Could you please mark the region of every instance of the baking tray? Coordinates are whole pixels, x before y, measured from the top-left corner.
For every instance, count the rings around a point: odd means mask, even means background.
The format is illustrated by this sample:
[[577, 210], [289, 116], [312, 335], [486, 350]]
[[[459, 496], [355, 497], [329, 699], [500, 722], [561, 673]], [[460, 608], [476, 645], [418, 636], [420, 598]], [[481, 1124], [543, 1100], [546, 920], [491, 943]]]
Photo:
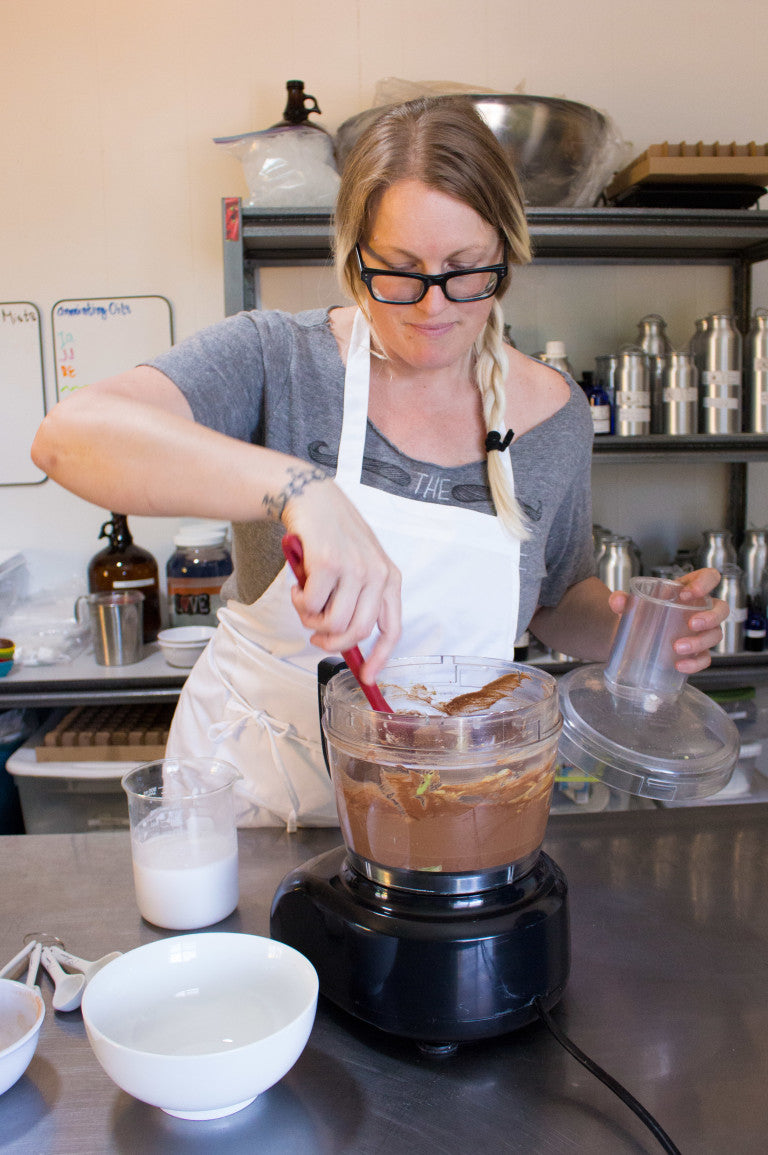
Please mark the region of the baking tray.
[[700, 185], [708, 184], [725, 185], [731, 184], [764, 187], [768, 184], [768, 145], [752, 142], [741, 144], [665, 142], [650, 147], [615, 176], [604, 191], [605, 198], [611, 200], [628, 188], [648, 182], [659, 184], [670, 183], [678, 185], [689, 183]]

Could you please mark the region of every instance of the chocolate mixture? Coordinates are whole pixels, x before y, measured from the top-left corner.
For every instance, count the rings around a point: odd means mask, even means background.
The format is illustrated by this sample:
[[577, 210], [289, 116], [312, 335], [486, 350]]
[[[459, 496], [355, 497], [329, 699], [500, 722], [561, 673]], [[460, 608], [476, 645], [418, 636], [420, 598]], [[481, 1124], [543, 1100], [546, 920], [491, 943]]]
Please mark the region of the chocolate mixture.
[[[435, 701], [434, 694], [422, 685], [412, 686], [405, 695], [407, 699], [426, 704], [443, 714], [449, 716], [478, 713], [488, 710], [498, 701], [511, 695], [519, 686], [522, 680], [529, 676], [525, 673], [521, 671], [506, 674], [488, 683], [479, 690], [460, 694], [444, 702]], [[397, 711], [411, 717], [417, 711]], [[393, 689], [402, 693], [402, 687], [389, 688], [390, 694]]]
[[505, 766], [471, 782], [443, 784], [438, 769], [421, 772], [400, 768], [389, 769], [342, 756], [335, 768], [338, 810], [346, 844], [362, 857], [391, 868], [451, 872], [483, 870], [514, 862], [535, 851], [541, 844], [549, 814], [550, 797], [554, 778], [554, 749], [535, 766], [532, 759], [523, 760], [516, 768]]
[[455, 697], [438, 707], [446, 714], [450, 716], [480, 712], [487, 710], [498, 701], [511, 695], [528, 675], [522, 672], [513, 672], [502, 676], [485, 685], [480, 690], [462, 694]]

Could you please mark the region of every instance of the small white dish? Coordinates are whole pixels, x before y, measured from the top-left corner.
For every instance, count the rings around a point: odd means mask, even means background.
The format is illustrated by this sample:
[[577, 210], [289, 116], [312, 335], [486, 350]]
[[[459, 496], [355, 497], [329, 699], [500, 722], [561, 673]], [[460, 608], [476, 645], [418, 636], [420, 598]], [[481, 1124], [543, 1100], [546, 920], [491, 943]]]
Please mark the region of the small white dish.
[[241, 1110], [290, 1071], [305, 1047], [315, 1019], [319, 982], [313, 965], [296, 950], [272, 939], [227, 932], [206, 932], [157, 940], [124, 954], [95, 975], [86, 987], [81, 1006], [87, 1035], [99, 1063], [114, 1082], [126, 1092], [179, 1118], [198, 1120], [220, 1118]]
[[216, 632], [215, 627], [201, 626], [184, 626], [168, 628], [159, 632], [157, 638], [160, 648], [167, 663], [175, 667], [189, 668], [193, 666], [205, 647]]
[[27, 1069], [35, 1052], [45, 1013], [45, 1006], [38, 987], [11, 980], [0, 978], [0, 1095], [15, 1084]]

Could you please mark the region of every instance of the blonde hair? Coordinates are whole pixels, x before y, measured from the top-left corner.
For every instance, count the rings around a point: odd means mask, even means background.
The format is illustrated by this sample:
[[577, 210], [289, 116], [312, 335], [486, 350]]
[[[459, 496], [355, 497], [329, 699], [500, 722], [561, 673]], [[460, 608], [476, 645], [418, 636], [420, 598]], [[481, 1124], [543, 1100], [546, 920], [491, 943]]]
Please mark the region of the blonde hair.
[[[361, 280], [354, 247], [368, 237], [383, 193], [400, 180], [412, 178], [469, 206], [494, 228], [505, 243], [507, 263], [520, 266], [532, 260], [521, 186], [504, 149], [468, 99], [453, 98], [422, 98], [387, 110], [360, 136], [345, 163], [335, 214], [335, 264], [340, 284], [367, 316], [367, 291]], [[487, 432], [498, 429], [504, 436], [506, 403], [505, 382], [508, 367], [503, 338], [503, 313], [499, 301], [509, 285], [505, 281], [494, 300], [486, 327], [474, 344], [474, 370]], [[524, 540], [530, 533], [500, 452], [488, 452], [488, 478], [498, 517], [512, 536]]]

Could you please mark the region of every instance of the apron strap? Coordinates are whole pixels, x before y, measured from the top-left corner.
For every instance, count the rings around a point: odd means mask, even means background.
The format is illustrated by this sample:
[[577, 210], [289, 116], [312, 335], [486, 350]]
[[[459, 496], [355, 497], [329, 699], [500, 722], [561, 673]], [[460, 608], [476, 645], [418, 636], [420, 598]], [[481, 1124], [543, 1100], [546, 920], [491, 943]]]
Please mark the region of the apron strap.
[[223, 674], [215, 662], [218, 675], [228, 694], [224, 720], [211, 724], [206, 734], [213, 744], [217, 745], [229, 738], [237, 741], [245, 728], [252, 723], [258, 723], [267, 735], [273, 760], [289, 800], [290, 808], [285, 819], [287, 832], [292, 833], [297, 829], [300, 800], [284, 764], [278, 739], [287, 738], [313, 752], [319, 752], [319, 745], [316, 741], [301, 736], [293, 724], [273, 717], [267, 711], [256, 709], [248, 703]]

